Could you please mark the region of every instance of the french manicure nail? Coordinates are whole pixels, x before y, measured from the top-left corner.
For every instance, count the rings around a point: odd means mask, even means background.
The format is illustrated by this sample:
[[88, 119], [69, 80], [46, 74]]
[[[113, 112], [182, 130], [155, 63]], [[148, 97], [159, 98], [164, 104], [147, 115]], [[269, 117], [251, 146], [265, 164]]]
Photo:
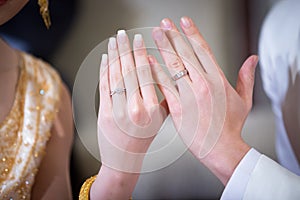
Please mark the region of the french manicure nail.
[[170, 20], [168, 19], [163, 19], [162, 21], [162, 25], [164, 29], [169, 30], [173, 29], [172, 28], [172, 24]]
[[101, 62], [103, 66], [107, 65], [108, 57], [108, 55], [106, 54], [102, 54]]
[[126, 36], [127, 38], [125, 30], [118, 30], [117, 35], [118, 42], [123, 43], [127, 42], [126, 41]]
[[116, 38], [112, 37], [110, 38], [109, 39], [109, 46], [111, 50], [117, 49], [116, 48]]
[[134, 39], [136, 48], [137, 46], [138, 48], [143, 46], [143, 39], [141, 34], [135, 34]]
[[185, 28], [189, 28], [191, 25], [189, 18], [185, 17], [182, 17], [181, 20], [182, 23]]

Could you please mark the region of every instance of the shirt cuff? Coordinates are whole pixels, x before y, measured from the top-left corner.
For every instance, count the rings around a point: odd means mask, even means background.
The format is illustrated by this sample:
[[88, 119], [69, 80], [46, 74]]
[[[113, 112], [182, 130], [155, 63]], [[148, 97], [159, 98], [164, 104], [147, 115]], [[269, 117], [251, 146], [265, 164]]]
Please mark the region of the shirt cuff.
[[221, 200], [235, 200], [242, 199], [244, 195], [249, 179], [261, 155], [259, 152], [252, 148], [248, 152], [240, 162], [236, 168], [225, 188], [221, 197]]

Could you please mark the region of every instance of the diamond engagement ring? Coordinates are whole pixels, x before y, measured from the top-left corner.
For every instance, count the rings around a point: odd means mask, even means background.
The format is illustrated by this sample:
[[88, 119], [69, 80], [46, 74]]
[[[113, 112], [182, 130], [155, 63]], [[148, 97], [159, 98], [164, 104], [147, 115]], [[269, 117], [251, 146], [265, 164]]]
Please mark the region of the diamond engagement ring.
[[110, 93], [110, 97], [111, 96], [115, 94], [120, 94], [126, 91], [126, 88], [116, 88], [116, 89], [111, 91]]
[[188, 72], [185, 68], [184, 70], [182, 70], [175, 74], [172, 78], [175, 82], [177, 80], [188, 74]]

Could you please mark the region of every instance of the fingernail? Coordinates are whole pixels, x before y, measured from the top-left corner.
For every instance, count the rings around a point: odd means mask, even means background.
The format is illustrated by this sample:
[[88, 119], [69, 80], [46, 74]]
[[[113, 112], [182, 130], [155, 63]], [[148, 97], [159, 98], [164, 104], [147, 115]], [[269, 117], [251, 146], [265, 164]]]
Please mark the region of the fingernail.
[[152, 64], [155, 62], [153, 56], [150, 56], [149, 54], [148, 59], [151, 65]]
[[255, 55], [254, 57], [253, 55], [252, 62], [255, 67], [256, 67], [258, 63], [259, 59], [259, 57]]
[[127, 42], [126, 41], [126, 36], [127, 38], [125, 30], [118, 30], [117, 35], [118, 42], [123, 43]]
[[111, 50], [117, 49], [116, 48], [116, 38], [112, 37], [110, 38], [109, 39], [109, 46]]
[[103, 66], [107, 65], [108, 57], [108, 55], [106, 54], [102, 54], [101, 62]]
[[156, 28], [155, 30], [154, 28], [153, 36], [155, 40], [162, 40], [163, 36], [163, 32], [160, 28]]
[[186, 28], [192, 27], [191, 26], [190, 19], [186, 17], [182, 17], [181, 19], [182, 25]]
[[172, 28], [172, 22], [168, 19], [163, 19], [161, 25], [162, 23], [162, 27], [167, 30], [171, 30]]
[[143, 46], [143, 38], [141, 34], [135, 34], [134, 39], [136, 48], [137, 46], [138, 48]]

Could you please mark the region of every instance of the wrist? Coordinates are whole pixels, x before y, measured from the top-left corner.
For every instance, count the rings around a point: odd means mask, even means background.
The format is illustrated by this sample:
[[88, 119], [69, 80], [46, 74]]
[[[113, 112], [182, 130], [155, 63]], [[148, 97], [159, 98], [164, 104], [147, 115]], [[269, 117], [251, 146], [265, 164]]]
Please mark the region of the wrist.
[[130, 198], [133, 191], [137, 182], [139, 175], [140, 174], [134, 173], [129, 173], [116, 170], [108, 167], [104, 165], [102, 165], [100, 170], [95, 181], [94, 182], [91, 188], [90, 195], [91, 199], [128, 199]]
[[[247, 153], [250, 149], [250, 146], [244, 142], [241, 138], [237, 139], [233, 139], [227, 140], [229, 142], [223, 141], [219, 141], [210, 153], [204, 158], [200, 160], [212, 173], [214, 173], [223, 184], [226, 185], [233, 173], [235, 169], [243, 158]], [[222, 139], [221, 137], [220, 140]]]

